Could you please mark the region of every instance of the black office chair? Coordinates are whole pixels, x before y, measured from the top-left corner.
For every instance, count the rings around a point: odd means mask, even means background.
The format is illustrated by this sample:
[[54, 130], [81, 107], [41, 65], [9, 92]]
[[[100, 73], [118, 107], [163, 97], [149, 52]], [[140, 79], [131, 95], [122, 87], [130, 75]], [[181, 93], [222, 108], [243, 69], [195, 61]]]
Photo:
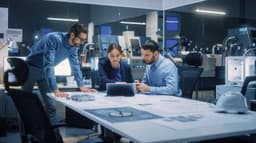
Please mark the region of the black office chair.
[[248, 103], [248, 104], [250, 107], [250, 109], [256, 111], [256, 76], [247, 76], [244, 81], [241, 89], [241, 94], [245, 96], [246, 96]]
[[[8, 71], [4, 73], [4, 77], [5, 89], [8, 90], [9, 88], [9, 86], [20, 86], [24, 84], [24, 83], [27, 79], [29, 72], [29, 71], [28, 67], [26, 63], [23, 59], [14, 57], [12, 58], [7, 58], [7, 60], [10, 65], [11, 69], [7, 70]], [[12, 80], [12, 82], [8, 82], [11, 80]]]
[[198, 67], [202, 65], [202, 58], [203, 60], [201, 53], [190, 53], [184, 57], [183, 60], [183, 66], [177, 65], [178, 71], [180, 78], [179, 85], [182, 91], [182, 97], [192, 99], [193, 93], [193, 92], [195, 89], [197, 93], [197, 86], [200, 76], [203, 71], [203, 68]]
[[180, 82], [179, 85], [182, 91], [182, 97], [188, 98], [192, 100], [193, 92], [196, 88], [198, 82], [201, 74], [203, 70], [202, 68], [190, 67], [182, 66], [178, 66], [178, 70], [180, 78]]
[[203, 61], [203, 57], [202, 57], [201, 53], [195, 52], [194, 52], [187, 54], [183, 59], [183, 65], [187, 65], [197, 67], [201, 66]]
[[10, 89], [8, 90], [8, 94], [12, 99], [16, 107], [17, 111], [18, 111], [23, 122], [26, 133], [28, 136], [30, 141], [37, 143], [63, 143], [61, 136], [56, 132], [54, 130], [54, 126], [51, 126], [50, 122], [44, 109], [41, 103], [36, 94], [35, 94], [14, 89]]
[[[9, 86], [20, 86], [24, 84], [26, 78], [21, 78], [16, 70], [17, 68], [21, 66], [18, 64], [23, 64], [24, 68], [20, 68], [20, 73], [24, 73], [26, 70], [28, 75], [27, 67], [28, 66], [22, 63], [26, 62], [15, 59], [14, 61], [20, 61], [12, 63], [12, 68], [8, 70], [4, 73], [4, 82], [7, 93], [12, 99], [21, 118], [23, 122], [27, 138], [27, 141], [23, 140], [26, 142], [39, 143], [63, 143], [62, 137], [61, 137], [57, 128], [63, 126], [67, 126], [66, 124], [52, 125], [51, 124], [49, 119], [37, 95], [33, 93], [23, 91], [18, 89], [14, 89]], [[78, 128], [75, 129], [79, 131], [80, 132], [76, 134], [80, 136], [83, 135], [88, 135], [84, 137], [85, 138], [97, 135], [97, 133], [95, 132], [88, 134], [88, 130], [82, 130]], [[93, 139], [95, 143], [96, 142], [101, 142], [102, 140], [98, 138], [99, 139]], [[8, 59], [9, 62], [14, 60], [12, 59], [9, 61]], [[26, 77], [26, 75], [23, 76]]]
[[244, 81], [241, 89], [241, 93], [245, 96], [248, 88], [249, 83], [253, 81], [256, 81], [256, 76], [247, 76]]

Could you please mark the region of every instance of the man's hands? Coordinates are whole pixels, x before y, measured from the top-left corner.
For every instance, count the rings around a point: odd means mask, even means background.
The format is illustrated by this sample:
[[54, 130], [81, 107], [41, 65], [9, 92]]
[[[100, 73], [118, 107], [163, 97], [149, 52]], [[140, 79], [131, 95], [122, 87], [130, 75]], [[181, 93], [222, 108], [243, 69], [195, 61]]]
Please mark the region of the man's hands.
[[80, 91], [85, 92], [96, 92], [98, 91], [92, 88], [82, 87], [81, 88], [80, 86]]
[[147, 85], [143, 83], [135, 82], [136, 86], [136, 87], [137, 92], [149, 92], [150, 91], [150, 87]]
[[[54, 90], [53, 92], [56, 97], [67, 97], [69, 94], [65, 92], [63, 92], [58, 89]], [[85, 92], [97, 92], [97, 90], [93, 89], [94, 88], [80, 87], [80, 91]]]
[[57, 97], [65, 97], [69, 95], [68, 93], [63, 92], [58, 89], [57, 89], [55, 90], [54, 91], [54, 95]]

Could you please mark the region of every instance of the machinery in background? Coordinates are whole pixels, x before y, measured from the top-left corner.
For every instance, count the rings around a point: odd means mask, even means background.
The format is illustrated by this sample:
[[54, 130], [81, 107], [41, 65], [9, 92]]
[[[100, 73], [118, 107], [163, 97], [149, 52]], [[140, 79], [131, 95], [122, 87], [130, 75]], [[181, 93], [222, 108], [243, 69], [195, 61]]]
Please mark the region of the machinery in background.
[[[222, 62], [224, 65], [225, 61], [225, 57], [232, 56], [242, 56], [249, 50], [256, 47], [256, 28], [250, 27], [241, 27], [239, 28], [229, 29], [228, 32], [228, 37], [224, 39], [222, 44], [223, 46]], [[255, 50], [251, 55], [255, 55], [256, 54]]]
[[[134, 80], [141, 80], [143, 77], [146, 67], [145, 63], [143, 61], [141, 50], [141, 46], [149, 38], [145, 37], [141, 38], [141, 37], [130, 36], [128, 35], [124, 36], [126, 40], [126, 43], [128, 51], [127, 55], [128, 59], [128, 63], [129, 63], [131, 68], [132, 74]], [[143, 39], [143, 43], [142, 41]]]
[[256, 75], [255, 65], [256, 57], [254, 56], [245, 56], [247, 57], [241, 56], [229, 56], [231, 57], [226, 57], [225, 64], [226, 69], [225, 72], [225, 84], [227, 85], [238, 86], [242, 86], [242, 82], [243, 83], [245, 78], [248, 76]]
[[133, 79], [136, 80], [142, 80], [144, 73], [145, 73], [146, 65], [143, 61], [144, 60], [140, 57], [134, 57], [130, 59], [130, 65], [132, 73]]
[[118, 36], [114, 35], [98, 35], [94, 37], [94, 42], [98, 48], [99, 50], [99, 55], [100, 57], [104, 57], [108, 55], [107, 54], [108, 46], [112, 43], [118, 43]]

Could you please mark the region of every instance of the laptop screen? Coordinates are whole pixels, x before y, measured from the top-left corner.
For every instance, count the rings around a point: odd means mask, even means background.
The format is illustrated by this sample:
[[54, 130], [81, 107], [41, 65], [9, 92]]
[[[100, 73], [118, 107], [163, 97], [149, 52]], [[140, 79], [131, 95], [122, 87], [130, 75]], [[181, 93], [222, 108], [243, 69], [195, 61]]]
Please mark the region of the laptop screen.
[[133, 83], [107, 83], [106, 88], [107, 96], [134, 96], [135, 94], [135, 84]]

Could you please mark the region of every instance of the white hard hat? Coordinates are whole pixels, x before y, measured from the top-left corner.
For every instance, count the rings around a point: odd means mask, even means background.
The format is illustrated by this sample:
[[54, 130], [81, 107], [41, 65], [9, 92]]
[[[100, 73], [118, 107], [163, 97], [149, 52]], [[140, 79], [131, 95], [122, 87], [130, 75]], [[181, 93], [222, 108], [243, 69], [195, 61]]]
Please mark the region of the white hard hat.
[[222, 94], [217, 101], [216, 106], [217, 112], [221, 112], [236, 113], [246, 113], [248, 111], [248, 107], [247, 102], [245, 96], [244, 96], [239, 92], [234, 92], [230, 91]]

